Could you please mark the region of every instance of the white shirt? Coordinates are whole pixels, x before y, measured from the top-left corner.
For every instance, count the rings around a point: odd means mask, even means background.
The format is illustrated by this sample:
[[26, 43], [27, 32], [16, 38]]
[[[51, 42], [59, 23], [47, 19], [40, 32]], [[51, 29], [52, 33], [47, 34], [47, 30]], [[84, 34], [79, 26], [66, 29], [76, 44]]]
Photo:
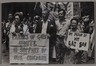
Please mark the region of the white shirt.
[[43, 20], [42, 27], [42, 32], [40, 33], [46, 34], [47, 31], [48, 19], [45, 23]]
[[6, 23], [6, 29], [8, 27], [9, 23]]
[[15, 28], [16, 30], [15, 25], [14, 23], [11, 25], [10, 32], [11, 33], [15, 32]]
[[37, 25], [35, 24], [33, 24], [33, 32], [35, 33]]
[[57, 35], [63, 35], [67, 32], [65, 31], [69, 28], [70, 22], [71, 21], [65, 20], [64, 22], [60, 23], [59, 20], [57, 20], [55, 21], [57, 28]]
[[28, 34], [28, 26], [24, 24], [23, 25], [23, 32], [24, 34]]

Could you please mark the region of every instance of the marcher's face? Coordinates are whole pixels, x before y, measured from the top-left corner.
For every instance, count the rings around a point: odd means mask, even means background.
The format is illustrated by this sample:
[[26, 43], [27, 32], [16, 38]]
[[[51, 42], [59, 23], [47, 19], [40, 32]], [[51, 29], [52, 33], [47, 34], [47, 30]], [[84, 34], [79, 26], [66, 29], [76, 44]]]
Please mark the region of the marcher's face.
[[43, 18], [46, 17], [46, 13], [48, 12], [44, 11], [43, 10], [42, 15]]
[[92, 34], [93, 30], [93, 29], [92, 25], [89, 29], [89, 33]]
[[89, 20], [89, 15], [85, 16], [82, 17], [82, 18], [84, 22], [88, 22]]
[[15, 19], [16, 23], [19, 23], [20, 19], [19, 16], [15, 16]]
[[24, 17], [23, 22], [26, 20]]
[[48, 14], [47, 11], [43, 11], [42, 14], [43, 19], [46, 20], [48, 18]]
[[48, 8], [49, 12], [51, 9], [51, 5], [52, 4], [48, 3]]
[[71, 25], [74, 30], [77, 26], [77, 21], [76, 20], [72, 20], [72, 21]]
[[56, 6], [57, 8], [59, 4], [58, 3], [57, 1], [55, 5], [56, 5]]
[[64, 18], [63, 11], [60, 11], [58, 15], [59, 15], [59, 19], [60, 19]]
[[15, 19], [18, 23], [19, 19], [19, 18], [15, 18]]
[[23, 12], [20, 12], [21, 17], [23, 17]]
[[8, 17], [10, 19], [12, 19], [12, 14], [9, 14]]
[[38, 20], [36, 20], [35, 19], [34, 24], [37, 24]]
[[51, 11], [52, 7], [53, 7], [55, 6], [51, 3], [48, 3], [47, 6], [48, 10]]
[[29, 20], [31, 20], [31, 17], [29, 17]]
[[27, 25], [27, 21], [26, 20], [25, 25]]

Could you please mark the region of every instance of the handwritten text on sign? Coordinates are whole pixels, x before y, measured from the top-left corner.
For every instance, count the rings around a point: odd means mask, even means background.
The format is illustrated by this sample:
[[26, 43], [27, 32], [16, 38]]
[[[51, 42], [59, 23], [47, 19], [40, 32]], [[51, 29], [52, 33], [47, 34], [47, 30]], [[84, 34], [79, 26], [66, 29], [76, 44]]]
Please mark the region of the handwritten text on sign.
[[23, 36], [19, 35], [15, 36], [15, 37], [10, 35], [10, 63], [44, 63], [44, 64], [48, 63], [49, 59], [49, 40], [48, 35], [42, 34], [31, 34]]
[[68, 32], [67, 45], [71, 47], [70, 48], [74, 49], [85, 50], [83, 51], [88, 51], [89, 41], [89, 34], [84, 33], [80, 33]]

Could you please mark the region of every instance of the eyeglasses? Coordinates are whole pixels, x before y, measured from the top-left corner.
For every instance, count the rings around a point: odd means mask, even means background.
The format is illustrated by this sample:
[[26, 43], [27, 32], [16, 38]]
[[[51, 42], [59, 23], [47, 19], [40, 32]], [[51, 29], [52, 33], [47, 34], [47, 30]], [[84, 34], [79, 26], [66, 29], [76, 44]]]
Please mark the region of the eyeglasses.
[[57, 14], [60, 16], [63, 16], [63, 14], [61, 13]]

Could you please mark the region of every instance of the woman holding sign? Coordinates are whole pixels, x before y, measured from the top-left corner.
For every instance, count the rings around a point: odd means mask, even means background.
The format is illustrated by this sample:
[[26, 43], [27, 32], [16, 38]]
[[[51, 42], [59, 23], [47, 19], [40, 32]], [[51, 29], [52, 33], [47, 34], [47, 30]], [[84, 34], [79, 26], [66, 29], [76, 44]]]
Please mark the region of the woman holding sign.
[[[79, 56], [80, 56], [80, 53], [79, 55], [78, 57], [77, 55], [79, 51], [77, 50], [79, 49], [71, 49], [70, 46], [74, 44], [69, 44], [71, 45], [66, 45], [69, 49], [68, 48], [68, 53], [67, 51], [65, 55], [64, 59], [65, 57], [64, 63], [66, 63], [70, 64], [68, 63], [72, 64], [76, 64], [78, 62], [78, 58], [80, 60]], [[74, 19], [71, 19], [70, 29], [69, 29], [67, 34], [69, 34], [71, 32], [79, 33], [80, 32], [78, 28], [78, 20], [76, 18], [72, 18]], [[66, 44], [67, 44], [67, 43], [66, 42]]]

